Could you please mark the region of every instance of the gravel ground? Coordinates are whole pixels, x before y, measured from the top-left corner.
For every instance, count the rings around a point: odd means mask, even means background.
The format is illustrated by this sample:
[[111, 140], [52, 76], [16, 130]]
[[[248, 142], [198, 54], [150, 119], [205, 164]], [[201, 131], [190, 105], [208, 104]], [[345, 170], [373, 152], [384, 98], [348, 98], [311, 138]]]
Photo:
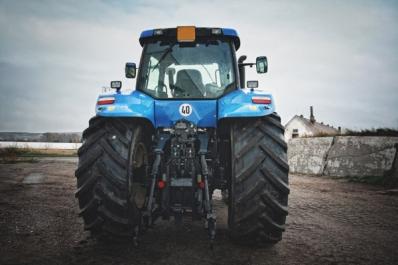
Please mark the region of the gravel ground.
[[218, 232], [214, 251], [209, 250], [207, 237], [201, 223], [184, 222], [182, 226], [177, 227], [172, 223], [160, 223], [142, 237], [140, 246], [135, 248], [127, 242], [97, 242], [84, 232], [82, 220], [78, 216], [77, 202], [74, 196], [75, 185], [74, 172], [77, 162], [73, 160], [61, 160], [53, 161], [49, 159], [34, 163], [0, 164], [0, 264], [191, 264], [350, 264], [398, 264], [398, 196], [377, 187], [329, 179], [304, 176], [291, 176], [291, 194], [289, 198], [289, 214], [283, 240], [275, 246], [266, 248], [257, 248], [238, 245], [228, 241], [226, 222], [226, 207], [220, 201], [216, 201], [218, 217]]

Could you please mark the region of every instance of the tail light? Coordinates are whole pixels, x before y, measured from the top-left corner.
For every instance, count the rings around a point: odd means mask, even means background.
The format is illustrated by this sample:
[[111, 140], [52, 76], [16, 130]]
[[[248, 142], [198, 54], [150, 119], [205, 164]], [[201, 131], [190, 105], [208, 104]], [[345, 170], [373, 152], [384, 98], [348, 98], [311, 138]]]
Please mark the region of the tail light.
[[163, 180], [159, 180], [157, 184], [158, 188], [161, 189], [165, 188], [166, 184]]
[[103, 98], [99, 98], [97, 102], [97, 105], [104, 105], [113, 104], [115, 102], [115, 98], [113, 97], [101, 97]]
[[272, 102], [272, 101], [270, 97], [262, 96], [255, 96], [257, 97], [252, 97], [252, 102], [256, 104], [271, 104]]
[[203, 180], [201, 175], [199, 173], [197, 176], [197, 184], [200, 189], [204, 189], [205, 188], [205, 184]]
[[200, 189], [204, 189], [205, 187], [205, 183], [202, 181], [198, 183], [198, 185]]

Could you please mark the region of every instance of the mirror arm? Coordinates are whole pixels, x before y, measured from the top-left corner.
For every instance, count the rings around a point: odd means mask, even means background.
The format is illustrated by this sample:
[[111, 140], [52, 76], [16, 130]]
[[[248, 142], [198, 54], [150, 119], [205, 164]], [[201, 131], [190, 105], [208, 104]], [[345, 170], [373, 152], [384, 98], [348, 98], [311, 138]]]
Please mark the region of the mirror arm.
[[243, 64], [243, 63], [247, 58], [247, 56], [245, 55], [243, 55], [239, 57], [238, 62], [238, 68], [239, 74], [240, 86], [242, 89], [245, 88], [245, 68]]
[[237, 65], [242, 66], [248, 66], [252, 67], [257, 64], [255, 63], [240, 63]]

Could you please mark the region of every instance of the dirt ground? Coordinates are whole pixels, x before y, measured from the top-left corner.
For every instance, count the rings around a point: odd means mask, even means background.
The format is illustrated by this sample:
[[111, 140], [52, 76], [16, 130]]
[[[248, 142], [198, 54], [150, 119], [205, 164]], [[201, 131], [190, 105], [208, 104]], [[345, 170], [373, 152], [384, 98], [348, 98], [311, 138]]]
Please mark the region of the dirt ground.
[[217, 201], [218, 223], [218, 233], [214, 250], [209, 250], [207, 237], [201, 223], [185, 222], [180, 228], [171, 223], [161, 223], [141, 237], [141, 245], [137, 249], [128, 243], [107, 243], [94, 241], [83, 229], [82, 221], [78, 216], [77, 202], [74, 197], [75, 185], [74, 171], [76, 167], [76, 159], [44, 159], [37, 163], [0, 164], [0, 264], [189, 264], [319, 264], [398, 264], [398, 197], [395, 193], [386, 192], [383, 188], [330, 179], [301, 176], [291, 176], [291, 193], [289, 199], [289, 214], [283, 240], [275, 246], [266, 248], [257, 248], [238, 245], [228, 241], [226, 222], [226, 210], [221, 201]]

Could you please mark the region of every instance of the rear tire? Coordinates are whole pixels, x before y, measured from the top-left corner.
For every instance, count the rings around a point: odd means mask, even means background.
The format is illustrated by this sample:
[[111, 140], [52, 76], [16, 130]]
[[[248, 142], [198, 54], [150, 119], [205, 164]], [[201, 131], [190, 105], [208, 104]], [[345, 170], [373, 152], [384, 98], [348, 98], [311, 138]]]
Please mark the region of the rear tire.
[[79, 161], [78, 168], [75, 173], [77, 180], [77, 190], [75, 194], [79, 201], [80, 213], [84, 220], [85, 229], [90, 231], [94, 236], [116, 236], [120, 237], [132, 236], [134, 229], [139, 223], [141, 219], [140, 207], [135, 200], [136, 196], [146, 196], [141, 194], [134, 194], [132, 182], [133, 176], [145, 179], [147, 164], [147, 153], [140, 154], [144, 151], [137, 151], [139, 146], [147, 146], [148, 141], [144, 135], [144, 127], [138, 123], [128, 119], [94, 117], [89, 121], [89, 126], [83, 133], [83, 145], [78, 151]]
[[229, 200], [229, 227], [232, 238], [240, 242], [253, 243], [251, 244], [275, 243], [281, 240], [285, 225], [286, 217], [288, 213], [288, 196], [289, 192], [288, 179], [287, 146], [284, 139], [284, 128], [281, 124], [279, 116], [274, 114], [262, 118], [235, 120], [231, 128], [231, 176], [228, 200]]

